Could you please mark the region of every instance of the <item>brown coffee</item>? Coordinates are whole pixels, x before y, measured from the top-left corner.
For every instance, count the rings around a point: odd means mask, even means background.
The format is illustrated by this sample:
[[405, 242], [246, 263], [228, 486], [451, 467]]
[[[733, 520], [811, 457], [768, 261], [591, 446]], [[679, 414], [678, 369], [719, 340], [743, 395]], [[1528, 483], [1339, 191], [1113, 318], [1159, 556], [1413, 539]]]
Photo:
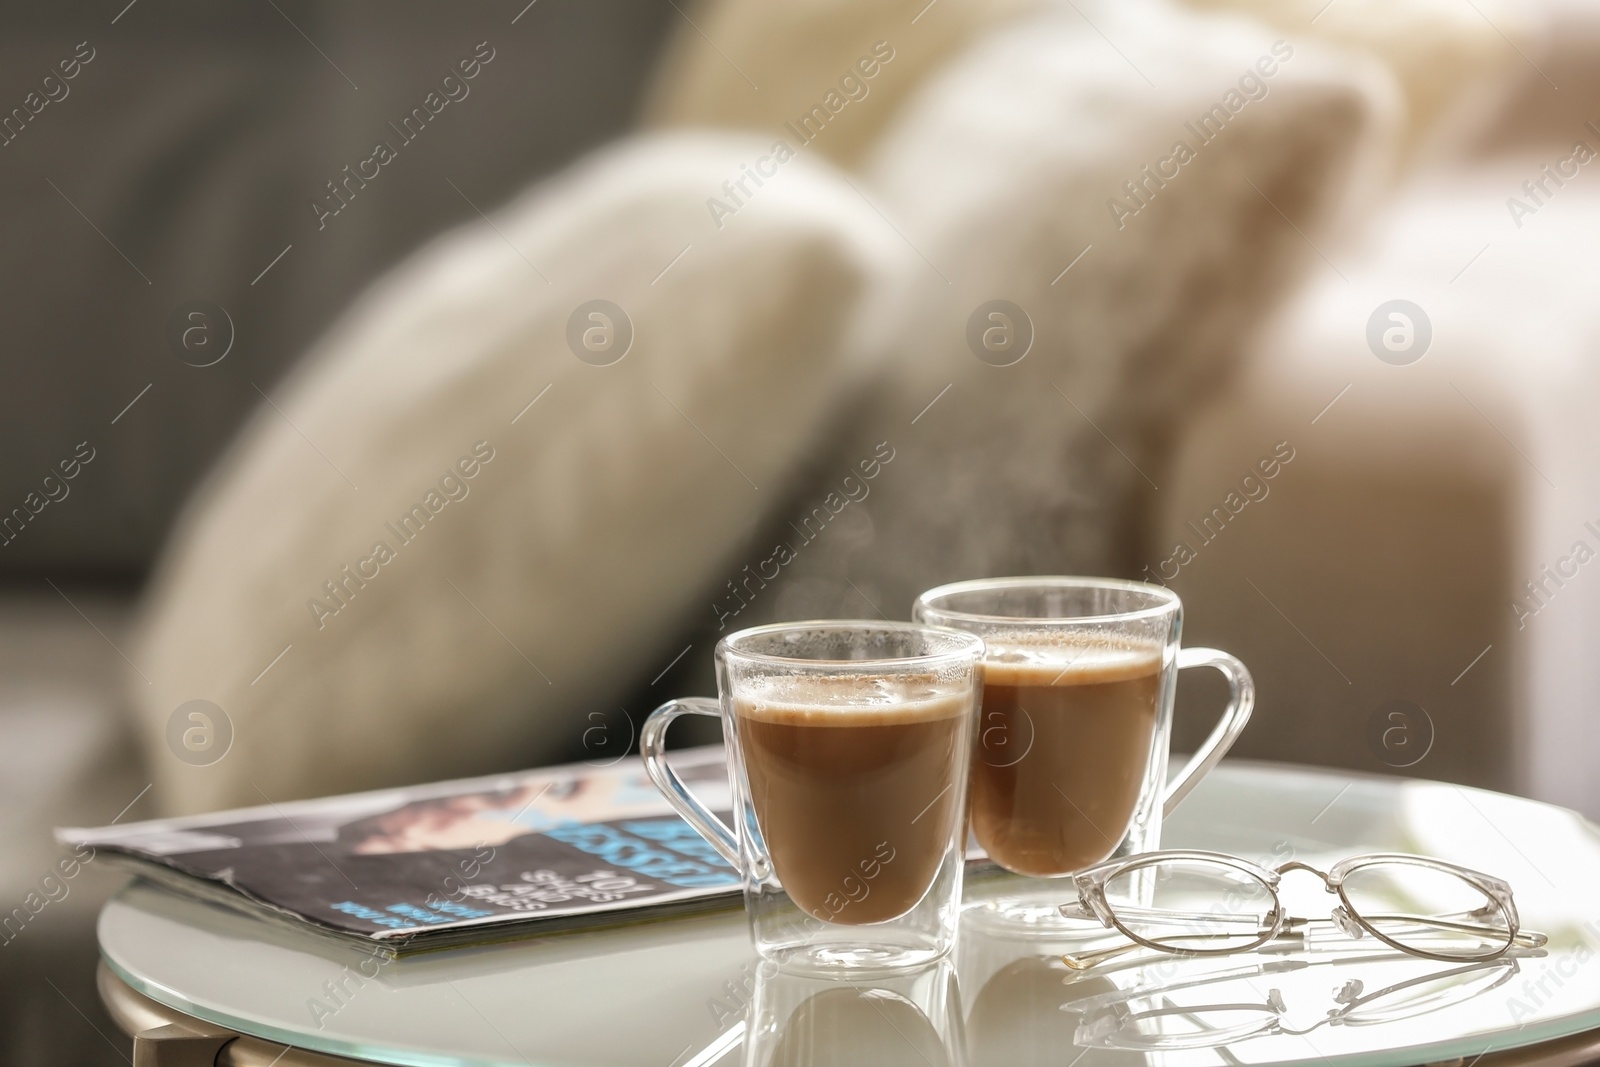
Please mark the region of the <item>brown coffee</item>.
[[971, 695], [938, 691], [925, 681], [804, 679], [773, 682], [770, 693], [742, 693], [735, 701], [739, 738], [756, 817], [780, 883], [800, 909], [822, 920], [845, 925], [876, 923], [903, 915], [919, 902], [933, 883], [963, 812], [965, 770], [961, 756], [972, 722]]
[[1108, 859], [1129, 828], [1150, 759], [1160, 694], [1161, 660], [1157, 650], [1091, 646], [996, 648], [992, 642], [984, 666], [983, 701], [973, 759], [971, 818], [974, 835], [995, 862], [1017, 873], [1035, 876], [1062, 875]]

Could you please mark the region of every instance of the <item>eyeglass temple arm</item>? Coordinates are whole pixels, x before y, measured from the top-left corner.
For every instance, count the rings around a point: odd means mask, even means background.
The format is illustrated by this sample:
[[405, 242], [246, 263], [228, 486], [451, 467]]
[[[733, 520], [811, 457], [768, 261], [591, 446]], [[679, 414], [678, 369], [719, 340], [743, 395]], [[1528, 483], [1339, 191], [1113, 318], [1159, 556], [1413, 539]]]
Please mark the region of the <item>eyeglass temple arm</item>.
[[[1163, 951], [1175, 955], [1190, 955], [1199, 954], [1180, 948], [1161, 949], [1130, 940], [1125, 944], [1119, 945], [1093, 951], [1073, 954], [1064, 954], [1061, 958], [1068, 967], [1074, 970], [1086, 970], [1110, 959], [1143, 948], [1148, 948], [1154, 951]], [[1249, 952], [1262, 946], [1256, 945], [1247, 948], [1220, 951], [1210, 950], [1205, 954], [1218, 955]], [[1220, 939], [1237, 937], [1237, 934], [1218, 933], [1205, 935], [1185, 935], [1191, 938], [1208, 937]]]
[[[1404, 915], [1389, 915], [1365, 916], [1361, 917], [1369, 922], [1387, 921], [1404, 922], [1448, 931], [1469, 933], [1496, 932], [1493, 927], [1477, 924], [1453, 922], [1443, 917]], [[1548, 935], [1537, 931], [1519, 929], [1510, 942], [1519, 947], [1534, 949], [1544, 947], [1548, 941]], [[1328, 921], [1329, 920], [1289, 920], [1286, 925], [1290, 922]]]
[[1125, 944], [1091, 952], [1082, 952], [1074, 954], [1063, 954], [1061, 958], [1064, 964], [1073, 971], [1083, 971], [1088, 970], [1106, 961], [1139, 949], [1147, 947], [1130, 940]]

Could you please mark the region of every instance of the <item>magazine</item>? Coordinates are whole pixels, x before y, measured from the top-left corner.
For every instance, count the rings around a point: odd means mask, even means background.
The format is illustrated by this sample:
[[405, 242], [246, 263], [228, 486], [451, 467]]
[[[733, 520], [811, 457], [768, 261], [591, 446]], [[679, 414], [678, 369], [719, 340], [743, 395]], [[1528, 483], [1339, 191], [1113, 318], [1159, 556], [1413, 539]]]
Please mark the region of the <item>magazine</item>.
[[[95, 829], [57, 829], [58, 841], [103, 852], [135, 865], [141, 874], [181, 891], [364, 944], [386, 956], [735, 907], [741, 890], [740, 874], [667, 805], [635, 756], [605, 765], [584, 764]], [[723, 748], [719, 745], [673, 752], [670, 763], [687, 785], [726, 820], [732, 805]]]

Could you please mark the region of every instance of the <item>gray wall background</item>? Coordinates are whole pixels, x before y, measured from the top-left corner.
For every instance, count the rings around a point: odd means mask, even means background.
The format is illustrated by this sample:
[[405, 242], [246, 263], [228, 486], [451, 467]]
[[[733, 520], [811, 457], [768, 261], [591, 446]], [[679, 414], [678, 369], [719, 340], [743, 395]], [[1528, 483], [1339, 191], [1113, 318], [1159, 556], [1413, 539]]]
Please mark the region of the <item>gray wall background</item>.
[[[85, 41], [95, 57], [0, 152], [0, 510], [7, 515], [83, 440], [96, 450], [94, 460], [0, 552], [0, 579], [140, 580], [182, 503], [252, 408], [357, 293], [426, 238], [476, 214], [491, 210], [526, 185], [627, 127], [675, 12], [669, 4], [630, 0], [549, 0], [456, 4], [243, 0], [227, 4], [177, 0], [113, 0], [80, 5], [32, 5], [0, 12], [0, 116], [19, 106]], [[368, 158], [377, 139], [399, 142], [387, 124], [399, 121], [484, 40], [496, 51], [461, 101], [451, 103], [321, 231], [310, 204], [345, 165]], [[185, 364], [167, 341], [168, 323], [180, 306], [198, 298], [220, 305], [232, 320], [236, 340], [226, 360], [204, 369]], [[271, 270], [251, 284], [285, 247], [293, 245]]]

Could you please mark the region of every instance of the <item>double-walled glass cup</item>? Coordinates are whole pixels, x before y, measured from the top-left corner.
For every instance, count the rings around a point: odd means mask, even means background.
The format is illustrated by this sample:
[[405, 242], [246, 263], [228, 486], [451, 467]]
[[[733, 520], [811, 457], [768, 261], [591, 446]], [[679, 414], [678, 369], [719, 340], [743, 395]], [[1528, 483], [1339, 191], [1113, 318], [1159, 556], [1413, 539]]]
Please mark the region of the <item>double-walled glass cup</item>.
[[[652, 713], [640, 735], [646, 771], [676, 809], [743, 877], [747, 914], [757, 952], [790, 971], [820, 973], [892, 971], [926, 964], [947, 954], [955, 944], [963, 874], [968, 779], [981, 683], [982, 639], [967, 632], [906, 623], [810, 622], [753, 628], [723, 638], [715, 651], [720, 701], [692, 697], [669, 702]], [[733, 795], [732, 829], [688, 792], [663, 757], [664, 738], [670, 722], [682, 713], [721, 716]]]
[[[961, 582], [927, 591], [913, 605], [916, 621], [970, 631], [986, 640], [983, 696], [973, 761], [970, 817], [974, 836], [995, 863], [1028, 881], [1000, 887], [976, 906], [1007, 920], [1054, 930], [1064, 923], [1055, 910], [1065, 887], [1053, 881], [1111, 858], [1159, 848], [1161, 820], [1222, 757], [1246, 725], [1253, 705], [1253, 680], [1239, 659], [1214, 649], [1180, 649], [1181, 603], [1169, 588], [1144, 583], [1085, 577], [1021, 577]], [[1177, 669], [1209, 666], [1224, 674], [1230, 689], [1230, 702], [1207, 740], [1170, 782], [1167, 767]]]

